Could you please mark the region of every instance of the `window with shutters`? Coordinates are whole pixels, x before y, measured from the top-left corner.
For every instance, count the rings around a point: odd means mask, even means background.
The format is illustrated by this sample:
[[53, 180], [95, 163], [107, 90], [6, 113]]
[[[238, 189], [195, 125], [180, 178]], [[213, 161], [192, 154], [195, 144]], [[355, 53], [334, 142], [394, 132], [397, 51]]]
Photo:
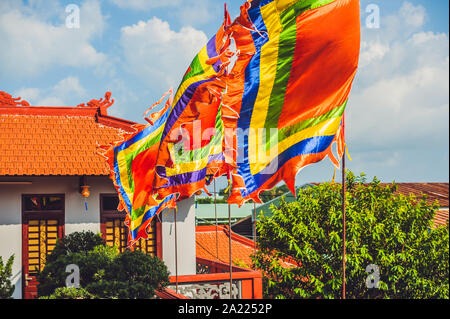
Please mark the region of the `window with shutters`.
[[[100, 207], [101, 227], [102, 235], [108, 246], [116, 246], [122, 253], [128, 246], [128, 228], [124, 223], [126, 214], [117, 210], [119, 202], [118, 196], [114, 194], [102, 194], [100, 197]], [[157, 236], [156, 221], [155, 218], [147, 229], [149, 234], [148, 239], [141, 239], [130, 249], [137, 249], [145, 253], [155, 256], [157, 255]]]

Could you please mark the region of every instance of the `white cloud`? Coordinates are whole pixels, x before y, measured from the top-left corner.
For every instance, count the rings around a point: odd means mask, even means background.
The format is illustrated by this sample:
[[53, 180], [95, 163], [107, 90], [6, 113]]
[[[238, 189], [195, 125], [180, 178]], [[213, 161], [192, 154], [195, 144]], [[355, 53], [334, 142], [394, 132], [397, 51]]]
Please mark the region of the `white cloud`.
[[[0, 50], [0, 66], [4, 72], [16, 77], [32, 76], [44, 72], [53, 67], [69, 66], [74, 67], [100, 67], [106, 60], [105, 54], [97, 51], [91, 43], [95, 37], [101, 35], [105, 27], [105, 19], [101, 12], [99, 1], [94, 0], [87, 0], [80, 6], [80, 28], [70, 29], [65, 26], [63, 16], [56, 17], [62, 21], [58, 24], [41, 15], [42, 7], [38, 5], [39, 9], [33, 10], [33, 1], [29, 7], [19, 4], [15, 7], [9, 2], [3, 4], [0, 8], [0, 39], [2, 39], [2, 50]], [[56, 13], [55, 6], [50, 6], [49, 11]], [[65, 14], [64, 8], [58, 7], [58, 12]]]
[[108, 0], [121, 9], [129, 9], [137, 11], [147, 11], [158, 8], [168, 8], [173, 16], [183, 25], [188, 26], [198, 26], [203, 25], [216, 19], [221, 16], [223, 8], [223, 2], [204, 0], [167, 0], [163, 1], [157, 0]]
[[67, 106], [68, 98], [72, 101], [75, 99], [79, 99], [81, 104], [81, 100], [86, 98], [87, 93], [85, 89], [80, 83], [78, 78], [70, 76], [61, 80], [56, 84], [49, 88], [22, 88], [14, 92], [14, 96], [18, 96], [27, 101], [32, 105], [39, 106]]
[[[382, 167], [403, 165], [400, 159], [407, 160], [404, 155], [414, 150], [418, 152], [439, 151], [448, 151], [449, 105], [449, 34], [425, 31], [424, 27], [427, 15], [423, 7], [404, 2], [397, 14], [385, 18], [380, 30], [363, 29], [359, 71], [350, 97], [347, 123], [349, 145], [360, 153], [361, 158], [365, 158], [363, 153], [392, 154], [381, 161]], [[397, 154], [393, 162], [394, 150]]]
[[402, 6], [399, 11], [399, 17], [405, 21], [406, 25], [409, 25], [415, 27], [422, 27], [425, 23], [427, 16], [426, 11], [424, 7], [419, 5], [418, 6], [414, 6], [414, 5], [408, 2], [404, 2]]
[[19, 97], [20, 97], [28, 102], [35, 101], [38, 99], [39, 99], [40, 93], [41, 95], [40, 89], [36, 88], [21, 88], [13, 94], [14, 96]]
[[166, 89], [170, 86], [176, 86], [193, 58], [206, 43], [208, 39], [204, 32], [190, 27], [184, 27], [178, 32], [171, 29], [169, 23], [155, 17], [145, 22], [140, 20], [137, 24], [121, 28], [121, 34], [120, 43], [123, 49], [125, 58], [125, 67], [130, 72], [137, 75], [149, 84], [160, 90]]
[[65, 96], [70, 94], [74, 94], [76, 96], [81, 97], [86, 95], [86, 91], [81, 85], [78, 78], [70, 76], [70, 77], [65, 78], [56, 84], [53, 88], [53, 90], [57, 96]]
[[363, 41], [361, 44], [361, 51], [359, 65], [361, 67], [363, 67], [383, 58], [389, 51], [389, 46], [384, 44], [379, 41], [375, 41], [367, 42]]
[[183, 1], [179, 0], [167, 0], [163, 1], [159, 0], [110, 0], [110, 2], [111, 2], [120, 8], [124, 9], [141, 10], [147, 10], [151, 8], [171, 6], [174, 6], [179, 4]]

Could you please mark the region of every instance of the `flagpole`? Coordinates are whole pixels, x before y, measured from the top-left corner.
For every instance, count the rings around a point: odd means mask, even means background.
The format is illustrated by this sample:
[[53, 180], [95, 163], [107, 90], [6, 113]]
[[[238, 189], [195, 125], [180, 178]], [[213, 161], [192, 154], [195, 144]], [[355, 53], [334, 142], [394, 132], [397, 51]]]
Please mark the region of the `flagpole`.
[[230, 274], [230, 299], [233, 299], [232, 292], [232, 260], [231, 237], [231, 206], [228, 202], [228, 208], [229, 226], [229, 252]]
[[256, 249], [256, 203], [257, 202], [253, 201], [254, 206], [253, 213], [253, 240], [255, 243], [255, 251]]
[[218, 250], [218, 222], [217, 211], [216, 194], [216, 181], [214, 178], [214, 205], [215, 217], [216, 235], [216, 258], [219, 259]]
[[[343, 256], [342, 263], [343, 277], [343, 281], [342, 298], [346, 300], [346, 188], [345, 181], [346, 183], [345, 176], [345, 152], [344, 150], [342, 157], [342, 202], [343, 224]], [[342, 122], [343, 136], [345, 142], [345, 112], [343, 115], [343, 124]]]
[[345, 155], [343, 155], [342, 160], [342, 200], [343, 222], [343, 257], [342, 261], [343, 275], [343, 285], [342, 298], [346, 300], [346, 245], [346, 208], [345, 204], [346, 200], [345, 179]]
[[177, 209], [174, 209], [174, 218], [175, 244], [175, 268], [176, 286], [176, 292], [178, 295], [178, 261], [177, 240]]

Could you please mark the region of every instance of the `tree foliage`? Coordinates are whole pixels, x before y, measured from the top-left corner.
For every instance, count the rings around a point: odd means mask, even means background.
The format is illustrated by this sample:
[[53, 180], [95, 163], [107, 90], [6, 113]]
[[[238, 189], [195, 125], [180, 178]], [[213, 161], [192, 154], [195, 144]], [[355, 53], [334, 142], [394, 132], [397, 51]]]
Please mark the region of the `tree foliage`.
[[[346, 298], [449, 298], [449, 225], [435, 228], [431, 225], [438, 206], [428, 204], [425, 197], [419, 198], [395, 194], [396, 186], [382, 187], [376, 178], [367, 184], [363, 174], [357, 177], [347, 171], [346, 182]], [[265, 293], [267, 298], [340, 298], [342, 294], [342, 258], [343, 254], [342, 227], [343, 218], [341, 185], [325, 183], [314, 187], [300, 190], [296, 202], [288, 203], [282, 201], [280, 207], [272, 207], [273, 217], [263, 217], [257, 225], [259, 250], [253, 257], [254, 265], [264, 272]], [[379, 271], [379, 280], [377, 285], [374, 270], [366, 267], [375, 264]]]
[[[89, 232], [70, 234], [58, 243], [48, 258], [45, 267], [38, 277], [38, 296], [60, 299], [75, 296], [79, 298], [153, 298], [156, 289], [161, 289], [169, 283], [169, 273], [165, 264], [157, 257], [153, 257], [138, 251], [127, 250], [119, 255], [117, 248], [106, 246], [100, 236]], [[66, 272], [66, 266], [73, 264], [78, 265], [80, 272], [80, 285], [84, 290], [78, 291], [63, 289], [66, 285], [66, 278], [70, 274]]]
[[[214, 197], [198, 197], [197, 199], [196, 197], [197, 204], [214, 204]], [[227, 202], [224, 198], [220, 197], [216, 197], [216, 202], [217, 204], [222, 203], [227, 203]]]
[[75, 253], [86, 252], [93, 250], [97, 246], [101, 245], [105, 245], [105, 243], [101, 236], [90, 231], [84, 232], [76, 232], [69, 234], [63, 238], [59, 239], [57, 244], [51, 254], [47, 258], [47, 262], [52, 262], [58, 257], [62, 255], [67, 255]]
[[[261, 201], [265, 203], [274, 199], [280, 196], [289, 192], [290, 191], [286, 184], [284, 184], [278, 187], [274, 187], [273, 189], [262, 192], [259, 197], [260, 197]], [[230, 189], [226, 188], [225, 189], [221, 189], [218, 193], [219, 196], [223, 196], [220, 202], [226, 203], [229, 195], [229, 190]], [[212, 203], [214, 203], [213, 199], [212, 198]]]
[[60, 287], [55, 289], [55, 291], [51, 294], [52, 295], [39, 297], [39, 299], [94, 299], [97, 297], [90, 293], [85, 289], [83, 288], [74, 288]]
[[270, 201], [280, 196], [289, 192], [290, 192], [289, 187], [288, 189], [287, 185], [283, 184], [283, 185], [274, 188], [270, 190], [265, 191], [260, 194], [260, 199], [265, 203]]
[[11, 282], [12, 272], [12, 267], [14, 260], [14, 255], [11, 255], [5, 265], [1, 256], [0, 257], [0, 299], [9, 299], [11, 298], [13, 293], [14, 293], [15, 287]]
[[93, 282], [85, 288], [95, 295], [102, 298], [139, 299], [145, 299], [154, 297], [155, 290], [160, 290], [169, 284], [169, 273], [167, 268], [161, 259], [143, 253], [139, 251], [132, 251], [128, 250], [123, 253], [118, 255], [113, 261], [108, 270], [100, 277], [98, 281]]

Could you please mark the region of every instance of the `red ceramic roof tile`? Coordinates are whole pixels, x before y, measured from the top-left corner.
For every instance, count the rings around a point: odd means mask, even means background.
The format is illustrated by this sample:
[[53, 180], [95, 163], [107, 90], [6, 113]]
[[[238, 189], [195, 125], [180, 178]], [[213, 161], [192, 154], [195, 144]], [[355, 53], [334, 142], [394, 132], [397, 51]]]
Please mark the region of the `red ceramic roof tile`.
[[447, 225], [447, 224], [449, 220], [449, 210], [440, 210], [436, 212], [434, 220], [434, 226], [437, 227], [445, 225]]
[[[202, 258], [213, 260], [228, 264], [229, 262], [229, 236], [228, 227], [222, 226], [218, 226], [217, 231], [215, 226], [196, 226], [196, 256]], [[252, 265], [251, 255], [255, 253], [255, 244], [252, 240], [232, 232], [231, 237], [232, 252], [231, 253], [233, 263], [242, 266], [242, 262], [249, 268], [253, 268]], [[297, 265], [287, 260], [280, 260], [281, 266], [289, 268]]]
[[[449, 205], [449, 182], [445, 183], [396, 183], [397, 187], [396, 194], [401, 194], [406, 196], [413, 195], [419, 198], [423, 195], [426, 195], [428, 203], [433, 204], [437, 201], [439, 206], [446, 209], [440, 210], [436, 213], [434, 222], [434, 226], [445, 225], [449, 219], [449, 213], [448, 209]], [[381, 183], [381, 186], [385, 187], [393, 185], [390, 183]], [[314, 185], [318, 185], [320, 183], [311, 183]]]
[[[419, 198], [423, 195], [426, 195], [428, 204], [429, 203], [433, 205], [436, 201], [441, 208], [446, 207], [447, 209], [440, 210], [436, 212], [433, 222], [435, 227], [446, 225], [449, 219], [449, 213], [448, 209], [449, 203], [449, 183], [397, 183], [397, 193], [404, 194], [402, 195], [408, 196], [411, 194]], [[382, 184], [384, 186], [391, 184]]]
[[[397, 192], [407, 196], [411, 194], [417, 197], [420, 197], [422, 193], [427, 196], [427, 200], [429, 203], [433, 203], [437, 201], [441, 207], [449, 207], [449, 182], [446, 183], [396, 183], [397, 187], [398, 187]], [[381, 185], [383, 186], [392, 185], [383, 183]]]
[[[217, 237], [217, 242], [216, 239], [216, 226], [196, 226], [196, 256], [212, 260], [217, 260], [224, 263], [229, 263], [229, 244], [228, 229], [223, 226], [218, 226]], [[254, 242], [244, 237], [232, 232], [232, 252], [231, 254], [233, 263], [245, 263], [249, 268], [252, 265], [251, 256], [254, 252]]]
[[135, 123], [101, 114], [98, 108], [92, 107], [56, 107], [10, 106], [0, 105], [0, 176], [23, 175], [109, 175], [108, 169], [104, 158], [97, 154], [97, 145], [104, 145], [119, 139], [121, 133], [134, 131], [131, 127]]

